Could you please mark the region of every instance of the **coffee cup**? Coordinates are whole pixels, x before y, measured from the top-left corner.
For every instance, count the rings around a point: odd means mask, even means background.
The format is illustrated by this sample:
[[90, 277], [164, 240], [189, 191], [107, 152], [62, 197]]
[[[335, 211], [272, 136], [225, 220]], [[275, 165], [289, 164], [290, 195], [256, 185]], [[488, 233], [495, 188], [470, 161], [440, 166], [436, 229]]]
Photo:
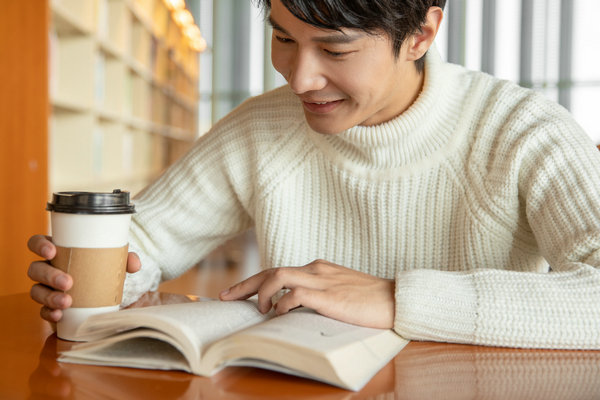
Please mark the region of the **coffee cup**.
[[72, 297], [72, 306], [63, 311], [63, 316], [57, 325], [57, 337], [67, 340], [80, 341], [77, 335], [77, 328], [91, 315], [118, 310], [122, 299], [128, 252], [128, 236], [131, 217], [135, 210], [134, 205], [130, 203], [129, 192], [116, 189], [112, 193], [90, 192], [58, 192], [53, 194], [52, 201], [47, 203], [47, 210], [51, 212], [51, 220], [52, 240], [58, 251], [51, 264], [72, 276], [73, 287], [66, 292]]

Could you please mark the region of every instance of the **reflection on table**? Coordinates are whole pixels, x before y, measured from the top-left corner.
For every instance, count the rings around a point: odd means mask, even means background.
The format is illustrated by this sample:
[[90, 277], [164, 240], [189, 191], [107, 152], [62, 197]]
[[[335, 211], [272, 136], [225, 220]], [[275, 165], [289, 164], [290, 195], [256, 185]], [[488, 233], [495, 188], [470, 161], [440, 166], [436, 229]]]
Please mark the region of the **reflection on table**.
[[[177, 371], [159, 371], [123, 368], [88, 366], [56, 362], [58, 352], [68, 349], [72, 344], [58, 339], [54, 333], [47, 338], [39, 356], [39, 365], [30, 373], [29, 382], [31, 398], [46, 398], [50, 397], [79, 399], [100, 398], [124, 399], [128, 398], [241, 399], [435, 399], [600, 399], [600, 351], [572, 351], [526, 350], [421, 342], [412, 342], [372, 379], [361, 392], [354, 393], [309, 380], [253, 368], [229, 367], [210, 378], [200, 377]], [[149, 293], [135, 305], [140, 306], [202, 300], [196, 297], [161, 293]]]

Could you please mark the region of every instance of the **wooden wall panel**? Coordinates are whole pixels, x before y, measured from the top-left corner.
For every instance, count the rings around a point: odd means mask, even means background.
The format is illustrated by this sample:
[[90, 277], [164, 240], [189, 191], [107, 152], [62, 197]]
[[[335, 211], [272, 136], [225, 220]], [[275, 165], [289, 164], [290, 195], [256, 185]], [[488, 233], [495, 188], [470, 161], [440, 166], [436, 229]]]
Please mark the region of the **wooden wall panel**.
[[44, 209], [48, 194], [48, 63], [48, 0], [2, 0], [0, 13], [0, 227], [0, 295], [29, 291], [32, 282], [25, 276], [29, 264], [35, 257], [27, 250], [26, 241], [31, 234], [47, 232], [47, 217]]

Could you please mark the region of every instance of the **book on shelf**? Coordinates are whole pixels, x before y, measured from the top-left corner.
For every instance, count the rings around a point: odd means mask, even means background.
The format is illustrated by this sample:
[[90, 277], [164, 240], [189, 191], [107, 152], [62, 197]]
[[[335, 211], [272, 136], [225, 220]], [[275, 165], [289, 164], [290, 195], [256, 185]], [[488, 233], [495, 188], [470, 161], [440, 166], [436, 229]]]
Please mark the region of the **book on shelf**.
[[106, 62], [104, 54], [98, 52], [95, 56], [94, 87], [94, 95], [95, 105], [98, 109], [103, 110], [105, 106], [105, 95], [106, 97], [105, 88]]
[[185, 371], [197, 375], [210, 376], [229, 366], [247, 366], [267, 369], [312, 379], [354, 391], [359, 390], [409, 342], [391, 330], [362, 327], [338, 321], [321, 315], [309, 309], [300, 308], [278, 317], [272, 311], [264, 315], [259, 312], [255, 302], [251, 300], [224, 302], [213, 300], [135, 308], [90, 317], [78, 330], [79, 339], [87, 341], [76, 344], [69, 350], [60, 354], [59, 361], [84, 364]]
[[96, 6], [96, 35], [101, 39], [106, 39], [108, 35], [109, 26], [108, 13], [108, 7], [107, 0], [99, 0]]

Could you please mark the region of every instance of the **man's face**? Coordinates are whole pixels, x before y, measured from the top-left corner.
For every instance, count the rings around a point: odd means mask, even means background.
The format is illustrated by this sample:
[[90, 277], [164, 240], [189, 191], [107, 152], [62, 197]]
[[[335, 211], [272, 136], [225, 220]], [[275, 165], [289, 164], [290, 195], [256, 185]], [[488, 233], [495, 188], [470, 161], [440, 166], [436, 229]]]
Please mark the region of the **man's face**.
[[335, 134], [357, 125], [371, 126], [379, 124], [394, 118], [408, 108], [417, 97], [422, 85], [422, 74], [418, 73], [412, 60], [408, 60], [405, 41], [398, 57], [394, 57], [391, 41], [387, 35], [371, 35], [357, 29], [328, 30], [317, 28], [298, 19], [286, 9], [280, 0], [272, 0], [270, 21], [273, 26], [272, 49], [272, 61], [275, 69], [283, 75], [294, 92], [302, 101], [306, 119], [311, 128], [320, 133]]

